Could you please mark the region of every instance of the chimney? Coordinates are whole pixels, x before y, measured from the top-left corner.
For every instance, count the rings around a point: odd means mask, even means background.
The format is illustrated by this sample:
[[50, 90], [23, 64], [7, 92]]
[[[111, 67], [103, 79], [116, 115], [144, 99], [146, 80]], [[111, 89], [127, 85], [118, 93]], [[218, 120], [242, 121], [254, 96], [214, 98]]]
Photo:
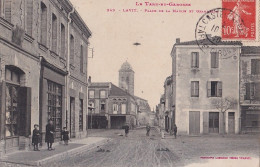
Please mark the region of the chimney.
[[91, 76], [89, 76], [88, 81], [89, 85], [91, 82]]
[[176, 44], [179, 44], [180, 42], [180, 38], [176, 38]]

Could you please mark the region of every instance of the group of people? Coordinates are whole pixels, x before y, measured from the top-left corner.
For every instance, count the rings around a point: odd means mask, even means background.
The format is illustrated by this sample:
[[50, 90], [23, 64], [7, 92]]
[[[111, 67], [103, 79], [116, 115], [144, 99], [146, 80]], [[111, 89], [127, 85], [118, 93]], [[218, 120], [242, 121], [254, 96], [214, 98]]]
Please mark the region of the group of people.
[[[55, 126], [54, 128], [53, 121], [51, 120], [49, 120], [47, 125], [46, 126], [45, 141], [47, 144], [47, 146], [49, 151], [55, 150], [52, 146], [52, 145], [54, 142]], [[38, 146], [40, 142], [40, 138], [41, 134], [39, 130], [39, 125], [35, 123], [32, 138], [32, 143], [34, 147], [34, 151], [40, 151], [38, 147]], [[68, 145], [69, 137], [69, 132], [66, 127], [64, 127], [61, 134], [61, 140], [63, 140], [65, 145]]]
[[[127, 124], [124, 126], [123, 127], [125, 130], [125, 137], [128, 137], [129, 130], [129, 126]], [[146, 136], [150, 136], [150, 132], [151, 128], [149, 124], [147, 124], [146, 129]], [[173, 129], [174, 136], [176, 139], [177, 133], [177, 128], [176, 124], [174, 124]]]

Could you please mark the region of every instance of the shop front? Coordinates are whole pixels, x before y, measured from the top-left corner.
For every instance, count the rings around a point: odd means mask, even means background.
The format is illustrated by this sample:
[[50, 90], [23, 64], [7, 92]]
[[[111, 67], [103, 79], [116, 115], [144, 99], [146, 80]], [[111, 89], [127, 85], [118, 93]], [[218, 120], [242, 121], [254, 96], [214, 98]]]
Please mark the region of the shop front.
[[241, 129], [243, 133], [260, 133], [260, 105], [250, 105], [246, 106], [241, 106]]
[[0, 138], [3, 142], [2, 146], [5, 154], [20, 149], [24, 149], [23, 147], [25, 144], [25, 137], [28, 138], [30, 134], [31, 124], [31, 88], [24, 86], [21, 82], [25, 77], [25, 73], [19, 68], [15, 66], [11, 65], [5, 65], [5, 80], [0, 82], [0, 99], [1, 107], [0, 111], [1, 117], [0, 134]]
[[42, 144], [45, 140], [45, 128], [47, 124], [50, 119], [52, 120], [55, 128], [55, 134], [54, 136], [56, 141], [60, 140], [61, 136], [62, 127], [66, 126], [66, 116], [68, 115], [65, 110], [65, 76], [67, 73], [60, 69], [52, 65], [45, 60], [43, 60], [42, 63], [41, 71], [40, 86], [40, 130], [42, 133]]

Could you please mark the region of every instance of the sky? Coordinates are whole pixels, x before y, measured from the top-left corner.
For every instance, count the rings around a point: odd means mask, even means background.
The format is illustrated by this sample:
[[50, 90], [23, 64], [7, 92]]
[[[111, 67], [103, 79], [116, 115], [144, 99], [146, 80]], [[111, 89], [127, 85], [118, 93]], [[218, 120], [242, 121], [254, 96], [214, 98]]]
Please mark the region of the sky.
[[[167, 76], [171, 75], [172, 63], [170, 54], [177, 37], [182, 41], [195, 40], [195, 33], [196, 23], [203, 14], [201, 11], [209, 10], [221, 7], [221, 1], [217, 0], [174, 0], [170, 1], [164, 0], [71, 0], [73, 5], [93, 34], [89, 40], [90, 42], [89, 48], [94, 48], [93, 57], [88, 59], [88, 68], [89, 74], [92, 78], [92, 82], [111, 82], [118, 85], [118, 72], [122, 64], [127, 60], [131, 65], [135, 73], [135, 95], [148, 100], [152, 110], [159, 102], [160, 97], [164, 90], [163, 85]], [[187, 3], [192, 6], [181, 7], [173, 6], [145, 6], [145, 2], [176, 3]], [[193, 13], [188, 13], [172, 12], [174, 10], [194, 10]], [[137, 9], [139, 12], [122, 12], [128, 9]], [[164, 10], [164, 12], [145, 12], [145, 10]], [[136, 42], [142, 43], [138, 47], [132, 44]], [[141, 6], [136, 6], [136, 2], [144, 4]], [[91, 57], [91, 49], [88, 56]], [[166, 10], [171, 11], [166, 14]], [[106, 11], [111, 8], [110, 12]], [[115, 8], [115, 12], [111, 11]]]

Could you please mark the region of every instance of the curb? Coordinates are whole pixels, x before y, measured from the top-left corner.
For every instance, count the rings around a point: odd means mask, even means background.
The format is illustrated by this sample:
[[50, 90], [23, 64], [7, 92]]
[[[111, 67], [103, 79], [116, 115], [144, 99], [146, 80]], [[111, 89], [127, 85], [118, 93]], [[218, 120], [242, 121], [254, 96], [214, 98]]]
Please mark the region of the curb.
[[100, 141], [96, 143], [93, 143], [89, 145], [84, 145], [80, 147], [76, 148], [60, 153], [54, 155], [37, 161], [31, 161], [23, 162], [19, 163], [10, 161], [0, 161], [1, 162], [13, 164], [18, 164], [32, 166], [40, 166], [59, 160], [57, 161], [61, 161], [65, 159], [69, 156], [71, 156], [79, 154], [83, 152], [86, 152], [91, 150], [95, 148], [96, 148], [97, 145], [102, 145], [109, 141], [113, 140], [109, 138], [105, 138]]
[[100, 141], [99, 142], [88, 145], [82, 146], [78, 148], [75, 148], [59, 154], [57, 154], [53, 156], [52, 156], [38, 161], [37, 160], [35, 165], [40, 166], [41, 166], [48, 163], [55, 161], [57, 161], [57, 159], [60, 161], [65, 159], [69, 156], [73, 156], [74, 155], [79, 154], [85, 151], [89, 151], [93, 149], [98, 145], [101, 145], [106, 143], [104, 142], [111, 141], [111, 139], [104, 139]]

